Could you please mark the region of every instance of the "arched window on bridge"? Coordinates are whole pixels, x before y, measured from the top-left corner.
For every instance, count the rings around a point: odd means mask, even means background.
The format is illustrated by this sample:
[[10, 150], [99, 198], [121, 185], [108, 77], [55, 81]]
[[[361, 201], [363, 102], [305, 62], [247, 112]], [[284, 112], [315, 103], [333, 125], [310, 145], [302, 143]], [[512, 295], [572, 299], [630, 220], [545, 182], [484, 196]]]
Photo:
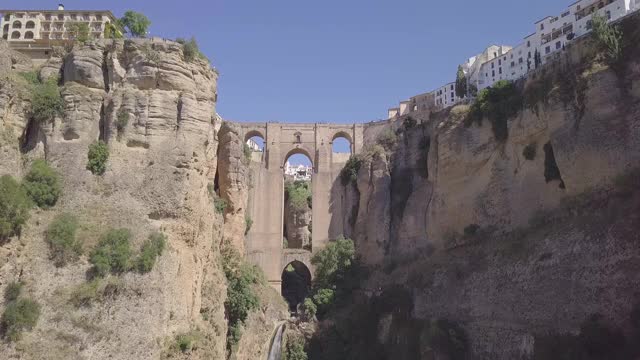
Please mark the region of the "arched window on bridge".
[[262, 161], [265, 147], [265, 141], [261, 134], [255, 133], [248, 133], [245, 142], [245, 155], [254, 161]]
[[312, 188], [313, 168], [311, 160], [306, 152], [295, 148], [286, 159], [283, 167], [284, 171], [284, 192], [283, 197], [284, 207], [283, 230], [283, 248], [288, 249], [303, 249], [311, 251], [312, 247]]
[[289, 304], [290, 311], [296, 311], [299, 304], [301, 304], [308, 295], [311, 287], [311, 272], [304, 263], [296, 260], [288, 264], [283, 270], [281, 278], [281, 293], [283, 297]]
[[335, 153], [339, 153], [343, 154], [344, 153], [351, 154], [352, 150], [352, 144], [349, 138], [343, 134], [339, 133], [333, 138], [332, 143], [332, 152]]

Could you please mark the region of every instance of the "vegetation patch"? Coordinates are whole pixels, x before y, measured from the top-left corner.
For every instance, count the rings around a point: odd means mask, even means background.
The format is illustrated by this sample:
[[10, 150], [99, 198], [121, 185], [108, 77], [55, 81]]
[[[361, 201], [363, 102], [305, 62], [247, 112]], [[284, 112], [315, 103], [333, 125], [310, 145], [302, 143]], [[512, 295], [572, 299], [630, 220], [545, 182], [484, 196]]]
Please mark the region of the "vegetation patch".
[[383, 147], [385, 151], [392, 151], [397, 144], [398, 139], [397, 135], [391, 128], [384, 130], [378, 135], [376, 139], [376, 143]]
[[123, 281], [116, 277], [108, 277], [106, 278], [95, 278], [90, 281], [78, 286], [71, 291], [69, 301], [77, 307], [88, 306], [97, 302], [103, 302], [108, 299], [113, 298], [123, 289]]
[[30, 82], [31, 101], [30, 114], [35, 121], [40, 122], [52, 121], [57, 116], [63, 116], [64, 107], [64, 103], [59, 90], [57, 77], [53, 77], [43, 82], [34, 82], [38, 77], [28, 76], [24, 78]]
[[97, 275], [103, 277], [110, 273], [122, 273], [128, 271], [130, 267], [132, 254], [130, 242], [131, 238], [131, 232], [127, 229], [122, 228], [120, 229], [114, 229], [110, 230], [102, 236], [98, 245], [91, 255], [90, 262], [94, 265], [94, 269]]
[[282, 360], [307, 360], [308, 356], [305, 350], [305, 339], [301, 336], [293, 336], [292, 334], [288, 334], [284, 340], [282, 355]]
[[130, 115], [128, 111], [123, 107], [121, 107], [118, 111], [116, 117], [116, 126], [117, 130], [119, 133], [123, 132], [128, 124]]
[[136, 266], [137, 270], [141, 273], [147, 273], [151, 271], [155, 263], [157, 258], [161, 255], [164, 250], [166, 246], [166, 235], [159, 232], [155, 232], [150, 234], [147, 240], [143, 244], [139, 255], [136, 261]]
[[5, 308], [1, 318], [1, 323], [4, 336], [10, 341], [17, 341], [21, 338], [22, 332], [31, 330], [37, 324], [41, 311], [40, 306], [35, 300], [19, 298], [9, 302]]
[[253, 151], [251, 147], [247, 144], [243, 144], [243, 149], [244, 161], [246, 164], [250, 163], [252, 157]]
[[183, 45], [183, 54], [186, 62], [192, 62], [198, 59], [207, 60], [206, 56], [201, 52], [195, 38], [193, 36], [190, 40], [186, 40], [182, 38], [177, 38], [175, 41]]
[[20, 295], [22, 291], [23, 285], [23, 283], [14, 281], [14, 282], [9, 283], [5, 289], [4, 296], [5, 301], [7, 302], [11, 302], [17, 300]]
[[232, 353], [240, 339], [242, 327], [250, 311], [257, 308], [260, 303], [254, 288], [255, 285], [264, 284], [264, 276], [259, 268], [245, 262], [237, 251], [231, 245], [227, 243], [222, 250], [222, 262], [223, 268], [227, 282], [227, 298], [224, 303], [226, 316], [229, 324], [227, 336], [227, 350]]
[[247, 235], [251, 229], [251, 228], [253, 224], [253, 221], [250, 216], [246, 216], [245, 219], [245, 235]]
[[10, 175], [5, 175], [0, 178], [0, 240], [4, 240], [12, 236], [19, 234], [23, 226], [29, 218], [29, 211], [32, 205], [30, 200], [24, 188], [17, 183]]
[[286, 199], [289, 203], [292, 209], [300, 211], [307, 210], [312, 208], [312, 194], [310, 186], [310, 182], [306, 181], [296, 181], [290, 182], [290, 181], [285, 184], [285, 193]]
[[540, 105], [548, 106], [550, 95], [553, 89], [553, 77], [544, 70], [541, 75], [534, 80], [529, 81], [524, 91], [523, 98], [524, 106], [539, 117]]
[[341, 171], [340, 176], [343, 185], [347, 185], [350, 183], [355, 183], [357, 180], [358, 171], [359, 171], [364, 161], [362, 157], [358, 155], [354, 155], [352, 154]]
[[62, 213], [54, 218], [48, 227], [46, 234], [46, 240], [49, 245], [51, 258], [54, 262], [56, 266], [63, 266], [68, 263], [77, 260], [82, 253], [82, 243], [76, 239], [76, 234], [78, 227], [78, 221], [76, 217], [67, 213]]
[[214, 196], [214, 208], [216, 213], [220, 214], [224, 214], [225, 211], [228, 205], [228, 203], [225, 199], [216, 196], [215, 198]]
[[44, 160], [39, 159], [34, 161], [29, 172], [27, 174], [24, 179], [23, 186], [25, 189], [27, 194], [38, 207], [45, 209], [49, 208], [55, 205], [62, 192], [62, 190], [58, 173], [49, 166]]
[[471, 108], [464, 125], [469, 126], [475, 122], [480, 126], [485, 117], [491, 122], [493, 134], [497, 141], [504, 142], [508, 137], [508, 126], [507, 121], [511, 118], [515, 116], [521, 111], [523, 103], [523, 98], [519, 91], [513, 82], [503, 80], [495, 82], [492, 86], [480, 91], [476, 100], [471, 107]]
[[623, 34], [617, 25], [613, 25], [604, 17], [597, 13], [593, 14], [591, 21], [592, 23], [594, 37], [596, 40], [597, 46], [602, 54], [604, 61], [609, 65], [614, 67], [619, 64], [620, 59], [622, 58], [623, 48]]
[[95, 175], [103, 175], [106, 170], [106, 166], [109, 156], [109, 150], [107, 144], [100, 140], [89, 145], [88, 158], [87, 169], [91, 171]]
[[177, 335], [175, 339], [175, 345], [174, 345], [176, 349], [183, 353], [188, 353], [192, 351], [197, 349], [198, 344], [202, 339], [202, 335], [197, 331], [193, 330], [188, 332]]

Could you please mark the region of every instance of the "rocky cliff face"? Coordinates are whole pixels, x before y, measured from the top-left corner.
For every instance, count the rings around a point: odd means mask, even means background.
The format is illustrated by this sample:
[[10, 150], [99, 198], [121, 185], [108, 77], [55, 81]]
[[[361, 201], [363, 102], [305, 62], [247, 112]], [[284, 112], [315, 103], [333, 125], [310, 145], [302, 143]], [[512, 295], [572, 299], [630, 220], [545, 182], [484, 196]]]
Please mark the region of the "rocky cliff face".
[[[218, 251], [221, 223], [214, 213], [206, 185], [213, 182], [216, 171], [215, 103], [217, 75], [206, 61], [185, 62], [181, 45], [173, 42], [127, 41], [78, 45], [72, 52], [51, 59], [40, 71], [40, 77], [60, 76], [64, 103], [64, 114], [47, 123], [34, 123], [25, 112], [29, 102], [29, 94], [21, 90], [17, 72], [30, 70], [28, 60], [6, 50], [0, 55], [3, 78], [0, 89], [1, 175], [8, 174], [20, 178], [32, 159], [45, 158], [63, 177], [63, 196], [55, 207], [48, 211], [35, 210], [21, 235], [0, 247], [0, 281], [2, 289], [11, 281], [24, 281], [28, 293], [42, 305], [42, 315], [36, 328], [16, 344], [4, 344], [4, 356], [29, 359], [111, 358], [115, 359], [156, 358], [170, 353], [177, 334], [198, 331], [204, 340], [194, 354], [195, 358], [223, 358], [226, 327], [223, 308], [225, 283], [219, 264]], [[151, 273], [144, 275], [129, 273], [122, 275], [117, 295], [84, 307], [75, 307], [69, 300], [71, 292], [86, 281], [85, 276], [90, 267], [86, 258], [62, 268], [55, 268], [42, 235], [53, 217], [63, 211], [76, 215], [81, 223], [80, 237], [86, 254], [108, 228], [129, 228], [133, 234], [133, 248], [137, 250], [151, 231], [160, 230], [168, 236], [168, 247]], [[97, 177], [86, 169], [88, 145], [100, 139], [108, 144], [110, 154], [106, 174]], [[115, 125], [119, 113], [128, 113], [128, 124]]]
[[[375, 330], [369, 335], [354, 335], [353, 342], [370, 344], [365, 348], [354, 346], [374, 358], [430, 359], [437, 355], [429, 342], [429, 320], [445, 318], [463, 326], [468, 336], [469, 356], [475, 359], [502, 359], [529, 358], [544, 350], [544, 335], [576, 334], [591, 315], [600, 314], [606, 326], [634, 337], [630, 315], [638, 301], [636, 290], [640, 280], [633, 270], [640, 266], [636, 249], [640, 209], [638, 178], [632, 174], [640, 165], [640, 64], [638, 60], [638, 17], [623, 23], [626, 46], [622, 65], [608, 66], [593, 57], [598, 52], [592, 39], [581, 40], [518, 87], [524, 97], [523, 110], [508, 120], [508, 140], [497, 141], [488, 118], [482, 125], [464, 125], [470, 107], [463, 105], [437, 113], [417, 113], [388, 124], [374, 124], [365, 129], [365, 143], [380, 143], [366, 151], [354, 187], [360, 198], [352, 234], [361, 258], [373, 270], [353, 299], [357, 313], [337, 321]], [[335, 339], [335, 331], [343, 335], [349, 331], [326, 323], [324, 340]]]

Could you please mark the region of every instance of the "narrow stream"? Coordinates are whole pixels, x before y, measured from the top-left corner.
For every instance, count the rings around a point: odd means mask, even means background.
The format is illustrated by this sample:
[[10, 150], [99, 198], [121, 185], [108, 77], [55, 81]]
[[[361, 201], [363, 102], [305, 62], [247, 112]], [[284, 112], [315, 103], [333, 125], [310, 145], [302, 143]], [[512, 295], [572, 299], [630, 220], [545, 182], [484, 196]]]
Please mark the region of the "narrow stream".
[[284, 324], [280, 324], [278, 328], [271, 344], [270, 350], [269, 351], [268, 360], [281, 360], [281, 354], [282, 336], [284, 328]]

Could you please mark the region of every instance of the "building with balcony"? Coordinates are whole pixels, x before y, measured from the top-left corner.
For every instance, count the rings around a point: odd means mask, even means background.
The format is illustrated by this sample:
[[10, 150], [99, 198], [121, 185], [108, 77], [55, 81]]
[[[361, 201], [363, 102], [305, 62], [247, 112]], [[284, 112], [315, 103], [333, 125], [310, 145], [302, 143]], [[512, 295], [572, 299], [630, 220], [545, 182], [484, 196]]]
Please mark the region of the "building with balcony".
[[2, 31], [2, 38], [9, 42], [10, 46], [31, 56], [35, 60], [48, 58], [51, 46], [74, 40], [75, 33], [72, 25], [79, 24], [86, 24], [89, 28], [89, 36], [95, 38], [103, 38], [106, 24], [117, 21], [115, 17], [109, 10], [88, 10], [84, 11], [72, 10], [65, 10], [61, 3], [56, 10], [0, 10], [0, 27]]
[[[468, 59], [465, 63], [461, 64], [469, 84], [480, 90], [491, 86], [496, 82], [502, 80], [514, 81], [526, 77], [529, 72], [535, 69], [535, 53], [539, 53], [543, 65], [554, 53], [561, 51], [573, 40], [585, 35], [591, 31], [592, 16], [597, 13], [610, 21], [615, 21], [632, 12], [640, 10], [640, 0], [580, 0], [571, 4], [559, 16], [548, 16], [534, 23], [535, 32], [525, 37], [522, 43], [514, 47], [503, 45], [492, 45], [488, 47], [481, 53]], [[455, 97], [455, 83], [449, 83], [429, 93], [418, 96], [433, 102], [424, 104], [418, 109], [415, 105], [414, 98], [401, 102], [399, 108], [392, 108], [388, 110], [389, 118], [405, 115], [420, 109], [439, 109], [455, 105], [463, 99]]]

